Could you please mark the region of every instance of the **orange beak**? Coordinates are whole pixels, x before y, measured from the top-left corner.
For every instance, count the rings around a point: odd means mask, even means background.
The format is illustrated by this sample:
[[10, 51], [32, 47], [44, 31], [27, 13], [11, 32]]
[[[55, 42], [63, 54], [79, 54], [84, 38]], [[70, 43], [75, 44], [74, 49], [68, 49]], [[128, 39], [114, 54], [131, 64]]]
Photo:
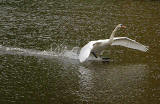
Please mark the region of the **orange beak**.
[[127, 27], [123, 25], [122, 28], [126, 28]]

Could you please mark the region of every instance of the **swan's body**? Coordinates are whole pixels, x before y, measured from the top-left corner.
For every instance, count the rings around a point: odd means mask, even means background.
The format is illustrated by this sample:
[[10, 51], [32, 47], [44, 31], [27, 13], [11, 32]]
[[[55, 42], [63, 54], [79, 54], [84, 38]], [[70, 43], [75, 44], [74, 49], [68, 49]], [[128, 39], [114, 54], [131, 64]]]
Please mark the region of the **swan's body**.
[[[112, 33], [109, 39], [101, 40], [91, 41], [83, 47], [82, 48], [80, 51], [79, 58], [80, 62], [82, 62], [86, 61], [86, 60], [89, 56], [92, 51], [94, 54], [102, 55], [106, 46], [111, 45], [118, 45], [123, 46], [129, 48], [135, 49], [145, 52], [148, 50], [148, 47], [143, 45], [139, 43], [134, 40], [130, 39], [126, 37], [114, 37], [115, 33], [118, 29], [118, 28], [122, 27], [126, 27], [121, 24], [120, 24], [118, 25], [117, 26]], [[96, 55], [94, 55], [96, 57], [97, 59]]]

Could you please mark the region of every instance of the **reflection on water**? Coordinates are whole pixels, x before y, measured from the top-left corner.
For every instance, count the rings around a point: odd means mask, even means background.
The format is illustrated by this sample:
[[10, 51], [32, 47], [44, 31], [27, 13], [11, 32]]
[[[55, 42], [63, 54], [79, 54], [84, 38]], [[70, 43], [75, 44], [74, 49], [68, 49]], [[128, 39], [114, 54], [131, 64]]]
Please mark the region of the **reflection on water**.
[[[139, 98], [141, 98], [144, 94], [145, 96], [145, 92], [148, 86], [148, 83], [146, 79], [149, 73], [147, 69], [146, 71], [147, 66], [142, 64], [132, 65], [113, 65], [111, 64], [106, 67], [108, 68], [100, 67], [92, 66], [88, 68], [87, 69], [83, 67], [79, 67], [79, 72], [81, 73], [80, 78], [80, 89], [79, 89], [81, 98], [83, 101], [92, 102], [96, 102], [110, 103], [128, 102], [132, 100], [136, 103], [136, 99]], [[123, 98], [123, 102], [122, 101]]]
[[[130, 102], [130, 100], [135, 100], [145, 94], [146, 89], [148, 89], [148, 83], [146, 79], [147, 79], [149, 73], [148, 69], [147, 71], [148, 66], [144, 64], [115, 64], [112, 62], [108, 63], [94, 62], [90, 61], [85, 64], [80, 64], [78, 60], [74, 60], [77, 59], [78, 47], [73, 48], [72, 50], [68, 50], [66, 49], [62, 51], [62, 53], [57, 53], [54, 51], [40, 51], [32, 50], [17, 48], [7, 47], [1, 46], [0, 48], [0, 52], [3, 56], [3, 54], [16, 55], [22, 55], [26, 57], [29, 56], [34, 56], [43, 57], [48, 59], [57, 60], [57, 62], [56, 61], [52, 61], [54, 66], [56, 69], [61, 66], [66, 69], [59, 72], [57, 69], [56, 73], [49, 70], [44, 69], [46, 66], [39, 65], [41, 66], [43, 70], [40, 70], [41, 74], [39, 73], [31, 74], [31, 73], [36, 70], [31, 71], [30, 69], [24, 70], [22, 70], [18, 67], [22, 67], [22, 62], [17, 62], [20, 64], [11, 63], [13, 64], [7, 64], [5, 61], [5, 56], [3, 59], [2, 67], [6, 67], [6, 69], [11, 68], [10, 65], [11, 65], [17, 68], [15, 69], [16, 73], [14, 73], [13, 77], [17, 77], [16, 79], [14, 78], [15, 79], [17, 84], [22, 84], [26, 81], [23, 80], [31, 80], [27, 78], [20, 80], [19, 81], [19, 77], [25, 77], [20, 73], [24, 72], [23, 73], [27, 72], [27, 70], [30, 70], [28, 74], [30, 73], [32, 77], [31, 78], [37, 82], [35, 78], [32, 76], [34, 75], [38, 76], [45, 73], [45, 77], [41, 79], [37, 78], [41, 81], [40, 82], [44, 80], [49, 80], [49, 82], [41, 82], [46, 84], [47, 89], [50, 86], [47, 84], [50, 84], [54, 83], [59, 85], [54, 85], [54, 87], [59, 86], [60, 88], [61, 84], [58, 82], [61, 81], [60, 83], [64, 83], [64, 78], [69, 78], [69, 80], [65, 79], [65, 83], [69, 83], [73, 82], [71, 85], [67, 85], [69, 88], [75, 86], [74, 82], [74, 81], [78, 81], [77, 85], [76, 86], [79, 87], [75, 89], [72, 96], [77, 96], [80, 100], [76, 99], [75, 101], [82, 102], [86, 102], [91, 103], [95, 102], [100, 103], [116, 103], [122, 100], [126, 102]], [[9, 73], [5, 71], [1, 72], [7, 75], [3, 76], [4, 80], [11, 80], [8, 76]], [[60, 89], [63, 91], [64, 90], [68, 91], [65, 93], [70, 93], [70, 90], [74, 90], [72, 89], [68, 90], [63, 86], [64, 89]], [[40, 87], [38, 83], [34, 86], [31, 84], [33, 88], [35, 88]], [[60, 80], [53, 80], [53, 78], [55, 78], [59, 77], [61, 76]], [[26, 66], [30, 67], [33, 67], [33, 64], [30, 63]], [[52, 90], [57, 92], [57, 88]], [[31, 81], [30, 81], [27, 83], [35, 83]], [[70, 79], [75, 78], [72, 82]], [[14, 90], [14, 88], [10, 88], [10, 90]], [[32, 59], [31, 63], [32, 62], [36, 63]], [[58, 62], [58, 66], [55, 64]], [[19, 99], [22, 96], [18, 96]], [[10, 81], [7, 85], [11, 83]], [[61, 49], [56, 49], [59, 50], [63, 50]], [[49, 97], [49, 96], [45, 94], [45, 95]], [[34, 94], [33, 92], [30, 93]], [[60, 101], [60, 98], [56, 98], [59, 99]], [[23, 87], [23, 85], [20, 86]], [[47, 63], [50, 64], [52, 63]], [[12, 73], [14, 72], [9, 72]], [[53, 76], [55, 77], [50, 77]], [[99, 99], [98, 101], [96, 100]]]
[[[158, 0], [111, 0], [90, 0], [86, 1], [78, 0], [55, 0], [31, 1], [3, 0], [3, 2], [0, 1], [0, 93], [0, 104], [13, 103], [46, 104], [50, 103], [59, 104], [78, 104], [87, 103], [92, 104], [96, 103], [123, 104], [121, 103], [129, 104], [133, 103], [140, 104], [158, 104], [160, 101], [160, 82], [159, 84], [160, 77], [160, 40], [159, 42], [160, 34], [160, 25], [159, 27], [160, 19], [160, 1]], [[104, 56], [109, 57], [114, 61], [108, 63], [104, 63], [97, 61], [88, 61], [82, 64], [77, 60], [78, 48], [84, 46], [88, 41], [108, 38], [115, 26], [120, 23], [126, 25], [127, 29], [119, 30], [116, 34], [116, 36], [125, 36], [135, 40], [145, 45], [150, 47], [148, 52], [144, 53], [137, 51], [121, 47], [112, 47], [107, 49]], [[63, 45], [64, 42], [67, 45]], [[74, 47], [78, 47], [76, 48], [72, 49]]]

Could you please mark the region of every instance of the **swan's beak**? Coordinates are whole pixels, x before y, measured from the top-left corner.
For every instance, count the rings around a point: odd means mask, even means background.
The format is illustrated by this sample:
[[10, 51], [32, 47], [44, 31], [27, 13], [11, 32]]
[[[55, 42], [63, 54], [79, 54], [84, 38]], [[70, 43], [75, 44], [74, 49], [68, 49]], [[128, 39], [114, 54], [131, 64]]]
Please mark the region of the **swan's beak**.
[[127, 27], [123, 25], [123, 26], [120, 27], [125, 28]]

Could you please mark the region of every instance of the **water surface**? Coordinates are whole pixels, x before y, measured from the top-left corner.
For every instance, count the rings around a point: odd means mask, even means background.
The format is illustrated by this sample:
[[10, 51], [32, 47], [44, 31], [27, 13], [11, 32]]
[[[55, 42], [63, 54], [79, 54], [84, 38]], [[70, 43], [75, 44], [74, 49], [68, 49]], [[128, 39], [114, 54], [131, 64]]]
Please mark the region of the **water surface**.
[[[76, 0], [67, 0], [21, 1], [14, 0], [12, 1], [4, 1], [0, 1], [0, 93], [0, 104], [10, 103], [45, 104], [51, 103], [60, 104], [64, 103], [75, 104], [89, 103], [90, 104], [123, 104], [121, 103], [130, 104], [132, 103], [137, 104], [159, 104], [160, 100], [160, 52], [159, 54], [160, 48], [160, 1], [156, 0], [145, 0], [141, 1], [137, 0], [125, 0], [121, 1], [113, 0], [90, 0], [86, 1]], [[117, 32], [116, 36], [125, 36], [135, 40], [145, 45], [149, 46], [149, 51], [145, 53], [134, 50], [116, 46], [116, 47], [109, 47], [104, 56], [109, 57], [113, 60], [108, 63], [104, 63], [97, 61], [89, 61], [82, 64], [75, 58], [77, 57], [75, 53], [71, 51], [73, 47], [81, 47], [89, 41], [108, 38], [115, 26], [120, 23], [126, 25], [127, 29], [122, 29]]]

